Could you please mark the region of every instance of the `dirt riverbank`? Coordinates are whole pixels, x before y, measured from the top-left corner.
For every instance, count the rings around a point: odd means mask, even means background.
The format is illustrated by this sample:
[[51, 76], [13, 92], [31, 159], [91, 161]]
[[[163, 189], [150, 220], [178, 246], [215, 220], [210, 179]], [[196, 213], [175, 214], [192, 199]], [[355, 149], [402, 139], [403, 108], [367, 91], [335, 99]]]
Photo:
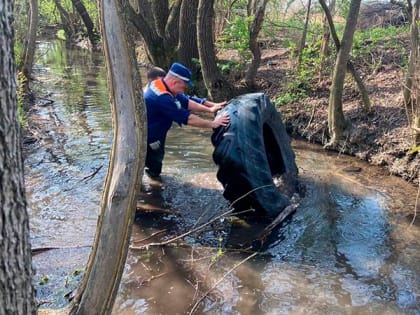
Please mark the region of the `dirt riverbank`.
[[[419, 180], [420, 160], [418, 154], [408, 154], [413, 147], [413, 135], [408, 123], [406, 111], [403, 104], [402, 93], [402, 84], [404, 80], [404, 74], [395, 57], [389, 56], [383, 57], [381, 66], [372, 73], [364, 76], [364, 82], [369, 92], [372, 108], [368, 114], [363, 113], [360, 95], [355, 88], [351, 78], [347, 79], [345, 87], [343, 106], [345, 116], [351, 124], [352, 132], [340, 152], [346, 154], [353, 155], [374, 165], [382, 166], [389, 173], [402, 177], [413, 184], [417, 184]], [[297, 102], [279, 107], [290, 134], [295, 137], [303, 138], [310, 142], [325, 145], [328, 141], [328, 131], [327, 120], [330, 82], [327, 78], [322, 80], [313, 80], [312, 89], [308, 97]], [[259, 69], [257, 81], [260, 86], [273, 100], [281, 94], [286, 92], [286, 72], [295, 66], [288, 57], [288, 52], [283, 49], [270, 49], [263, 51], [263, 60]]]

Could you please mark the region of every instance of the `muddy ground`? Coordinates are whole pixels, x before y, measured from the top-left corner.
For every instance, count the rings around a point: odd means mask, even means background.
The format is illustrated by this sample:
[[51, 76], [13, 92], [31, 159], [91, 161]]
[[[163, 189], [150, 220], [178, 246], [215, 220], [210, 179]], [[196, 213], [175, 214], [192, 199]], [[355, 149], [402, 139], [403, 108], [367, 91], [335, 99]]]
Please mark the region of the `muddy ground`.
[[[341, 153], [353, 155], [374, 165], [382, 166], [387, 172], [401, 177], [414, 184], [418, 184], [419, 178], [420, 160], [418, 154], [408, 154], [413, 147], [413, 134], [409, 126], [402, 96], [402, 85], [404, 81], [404, 73], [400, 65], [402, 57], [393, 51], [378, 51], [371, 54], [380, 58], [380, 65], [369, 70], [357, 64], [356, 59], [356, 67], [364, 76], [363, 80], [369, 92], [372, 107], [368, 115], [363, 112], [360, 96], [350, 75], [346, 80], [343, 104], [344, 113], [351, 125], [351, 134], [340, 149]], [[311, 90], [307, 98], [294, 103], [282, 106], [279, 109], [290, 133], [295, 137], [303, 138], [313, 143], [324, 145], [329, 141], [327, 121], [330, 81], [329, 77], [318, 78], [314, 77], [311, 83]], [[261, 89], [265, 91], [273, 101], [279, 94], [287, 92], [286, 73], [296, 66], [289, 57], [289, 52], [284, 49], [264, 49], [262, 57], [262, 62], [258, 74], [257, 81]]]

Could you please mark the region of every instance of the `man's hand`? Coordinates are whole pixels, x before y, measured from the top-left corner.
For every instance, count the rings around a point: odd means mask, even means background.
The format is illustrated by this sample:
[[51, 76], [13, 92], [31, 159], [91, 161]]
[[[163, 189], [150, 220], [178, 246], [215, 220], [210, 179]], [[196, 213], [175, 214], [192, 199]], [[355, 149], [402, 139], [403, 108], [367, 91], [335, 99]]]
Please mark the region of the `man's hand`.
[[227, 126], [230, 122], [230, 118], [227, 114], [223, 114], [223, 115], [218, 116], [213, 120], [212, 124], [212, 128], [215, 129], [219, 127], [220, 126]]
[[214, 102], [207, 101], [208, 105], [208, 106], [210, 109], [212, 113], [214, 113], [226, 106], [227, 102], [227, 101], [222, 102], [218, 103], [214, 103]]

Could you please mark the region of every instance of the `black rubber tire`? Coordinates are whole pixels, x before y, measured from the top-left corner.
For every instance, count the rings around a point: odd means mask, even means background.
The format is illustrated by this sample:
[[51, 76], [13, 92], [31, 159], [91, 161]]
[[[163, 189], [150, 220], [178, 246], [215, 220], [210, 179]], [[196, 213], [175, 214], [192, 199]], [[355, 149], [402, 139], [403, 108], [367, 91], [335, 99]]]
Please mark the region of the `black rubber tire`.
[[227, 113], [230, 117], [230, 124], [225, 127], [220, 127], [214, 131], [211, 139], [214, 146], [213, 161], [219, 166], [217, 177], [224, 187], [224, 197], [231, 202], [236, 210], [241, 210], [250, 208], [265, 211], [268, 216], [273, 217], [278, 215], [290, 202], [290, 195], [276, 187], [273, 181], [274, 176], [282, 175], [287, 177], [289, 189], [296, 190], [298, 170], [295, 161], [295, 154], [291, 146], [291, 139], [287, 133], [280, 114], [264, 93], [252, 93], [243, 95], [231, 100], [217, 115]]

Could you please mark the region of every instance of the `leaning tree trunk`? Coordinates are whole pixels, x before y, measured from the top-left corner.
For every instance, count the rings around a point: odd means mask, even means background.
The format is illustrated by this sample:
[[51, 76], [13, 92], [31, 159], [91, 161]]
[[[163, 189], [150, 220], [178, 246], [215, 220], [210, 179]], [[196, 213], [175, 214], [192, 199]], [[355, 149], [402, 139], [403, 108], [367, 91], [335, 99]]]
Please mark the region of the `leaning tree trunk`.
[[16, 73], [13, 46], [14, 35], [12, 27], [12, 1], [6, 0], [0, 0], [0, 112], [0, 302], [0, 314], [36, 314], [35, 293], [32, 283], [33, 271], [32, 267], [29, 234], [29, 220], [26, 205], [24, 181], [23, 160], [21, 152], [21, 136], [17, 112]]
[[94, 28], [94, 24], [87, 11], [85, 6], [84, 5], [81, 0], [72, 0], [72, 3], [76, 9], [82, 20], [86, 28], [87, 34], [89, 39], [92, 46], [93, 47], [95, 47], [96, 43]]
[[199, 58], [197, 42], [197, 16], [198, 0], [183, 0], [182, 2], [180, 15], [179, 28], [179, 61], [186, 66], [191, 69], [195, 73], [198, 68], [197, 62], [193, 59], [198, 60]]
[[303, 55], [303, 51], [306, 43], [306, 39], [308, 28], [309, 21], [310, 17], [311, 5], [311, 0], [308, 0], [307, 4], [307, 8], [304, 26], [300, 43], [298, 49], [298, 68], [302, 67], [301, 66]]
[[[354, 67], [353, 62], [348, 58], [347, 65], [347, 71], [349, 71], [353, 77], [355, 81], [360, 93], [362, 98], [363, 106], [365, 112], [369, 112], [371, 107], [370, 101], [369, 97], [368, 92], [361, 78]], [[330, 27], [331, 35], [335, 44], [337, 52], [339, 52], [341, 45], [336, 32], [333, 21], [332, 16], [329, 9], [324, 0], [318, 0], [324, 10], [325, 16], [327, 20]], [[356, 22], [357, 24], [357, 19]], [[344, 40], [344, 35], [343, 38]]]
[[253, 56], [250, 66], [246, 74], [245, 79], [246, 85], [249, 87], [254, 87], [256, 74], [261, 60], [261, 51], [258, 42], [258, 37], [264, 20], [265, 10], [268, 0], [249, 0], [248, 5], [248, 16], [254, 16], [254, 19], [248, 24], [249, 34], [249, 45], [251, 52]]
[[172, 1], [166, 0], [137, 0], [136, 5], [138, 12], [131, 7], [128, 8], [129, 19], [143, 39], [147, 56], [150, 62], [154, 65], [167, 69], [173, 61], [178, 59], [179, 27], [179, 20], [181, 0]]
[[75, 33], [76, 32], [74, 27], [73, 22], [70, 16], [61, 4], [62, 3], [58, 0], [53, 0], [59, 12], [62, 24], [63, 29], [66, 35], [67, 39], [71, 39], [72, 37]]
[[[38, 24], [39, 19], [38, 8], [38, 0], [29, 0], [29, 24], [28, 35], [24, 49], [24, 54], [22, 59], [22, 63], [20, 69], [26, 79], [27, 82], [29, 82], [32, 71], [32, 67], [33, 65], [35, 48], [36, 40], [36, 35]], [[25, 92], [29, 92], [29, 88], [27, 91], [25, 88]]]
[[101, 29], [104, 45], [105, 58], [108, 71], [108, 84], [110, 91], [112, 107], [114, 136], [109, 168], [105, 184], [94, 245], [89, 260], [86, 272], [78, 293], [71, 307], [71, 314], [111, 314], [127, 255], [132, 224], [136, 207], [137, 196], [140, 185], [140, 176], [144, 163], [146, 149], [145, 144], [145, 112], [140, 78], [137, 69], [132, 40], [128, 35], [125, 12], [128, 2], [124, 0], [101, 1], [100, 9]]
[[419, 29], [418, 25], [419, 21], [419, 14], [420, 0], [417, 0], [411, 8], [411, 47], [408, 65], [403, 92], [404, 102], [408, 116], [412, 122], [412, 127], [414, 131], [414, 145], [417, 146], [420, 144], [420, 110], [417, 95], [419, 87], [416, 84], [418, 80], [418, 70], [416, 71], [416, 66], [418, 69], [419, 60]]
[[338, 52], [337, 58], [334, 69], [329, 104], [328, 123], [330, 138], [331, 136], [330, 145], [333, 145], [342, 140], [345, 131], [347, 127], [347, 123], [344, 116], [342, 100], [344, 83], [347, 65], [352, 45], [354, 33], [356, 28], [358, 14], [359, 12], [361, 0], [352, 0], [351, 2], [340, 48]]
[[[323, 18], [323, 24], [322, 22], [323, 32], [321, 46], [321, 53], [320, 51], [321, 58], [319, 68], [319, 76], [321, 79], [322, 75], [322, 69], [325, 69], [325, 61], [327, 57], [329, 54], [329, 45], [331, 32], [326, 14]], [[335, 10], [335, 0], [331, 0], [328, 6], [328, 10], [327, 11], [331, 14], [331, 20]]]
[[219, 101], [230, 99], [233, 95], [233, 88], [229, 83], [222, 75], [217, 67], [215, 50], [213, 38], [213, 30], [212, 23], [214, 16], [214, 10], [213, 8], [214, 0], [199, 0], [198, 15], [197, 30], [198, 38], [198, 47], [204, 82], [209, 94], [210, 98], [214, 100]]

